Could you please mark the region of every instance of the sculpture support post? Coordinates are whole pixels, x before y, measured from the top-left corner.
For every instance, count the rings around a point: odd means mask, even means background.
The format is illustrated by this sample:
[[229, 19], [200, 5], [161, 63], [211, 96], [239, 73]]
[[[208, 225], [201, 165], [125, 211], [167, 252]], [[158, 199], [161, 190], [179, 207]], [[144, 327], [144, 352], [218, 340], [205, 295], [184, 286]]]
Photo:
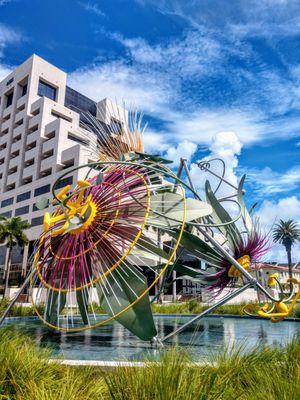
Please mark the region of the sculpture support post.
[[205, 316], [217, 308], [238, 295], [253, 285], [250, 281], [249, 283], [229, 294], [215, 304], [210, 307], [178, 328], [172, 332], [161, 339], [161, 342], [163, 342], [178, 334], [184, 330], [189, 326]]
[[29, 282], [31, 278], [35, 275], [36, 272], [35, 268], [33, 268], [26, 278], [19, 290], [4, 312], [0, 319], [0, 326], [1, 326], [4, 320], [8, 315], [10, 311], [13, 306], [17, 301], [19, 297]]

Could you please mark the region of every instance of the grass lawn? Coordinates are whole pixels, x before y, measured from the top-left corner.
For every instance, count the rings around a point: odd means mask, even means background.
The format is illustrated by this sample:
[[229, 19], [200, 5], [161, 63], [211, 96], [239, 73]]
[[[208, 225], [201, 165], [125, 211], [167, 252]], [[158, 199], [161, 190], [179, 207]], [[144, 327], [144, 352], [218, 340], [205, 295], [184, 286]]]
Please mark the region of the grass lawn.
[[220, 354], [212, 360], [215, 364], [196, 365], [190, 362], [186, 354], [174, 349], [169, 350], [160, 363], [148, 362], [144, 368], [125, 367], [105, 372], [98, 368], [74, 367], [63, 366], [58, 362], [48, 363], [49, 351], [36, 348], [30, 338], [17, 334], [12, 328], [2, 328], [0, 332], [0, 399], [37, 400], [83, 400], [87, 399], [142, 400], [218, 400], [230, 400], [234, 399], [245, 400], [300, 400], [300, 342], [295, 340], [284, 348], [268, 348], [257, 350], [245, 355], [238, 351]]
[[[208, 305], [205, 305], [196, 300], [191, 300], [189, 301], [173, 303], [165, 303], [161, 304], [153, 303], [152, 306], [153, 313], [168, 314], [198, 314], [208, 308]], [[234, 304], [230, 305], [228, 304], [220, 307], [214, 310], [212, 314], [222, 315], [226, 314], [235, 315], [241, 315], [242, 304]], [[12, 309], [9, 316], [32, 316], [36, 315], [33, 308], [30, 306], [25, 307], [17, 303]], [[8, 304], [7, 300], [0, 300], [0, 314], [1, 316]], [[294, 310], [291, 317], [300, 318], [300, 304]], [[94, 307], [94, 311], [100, 313], [104, 313], [104, 311], [99, 308], [96, 304]], [[40, 312], [43, 313], [43, 306], [40, 306]]]

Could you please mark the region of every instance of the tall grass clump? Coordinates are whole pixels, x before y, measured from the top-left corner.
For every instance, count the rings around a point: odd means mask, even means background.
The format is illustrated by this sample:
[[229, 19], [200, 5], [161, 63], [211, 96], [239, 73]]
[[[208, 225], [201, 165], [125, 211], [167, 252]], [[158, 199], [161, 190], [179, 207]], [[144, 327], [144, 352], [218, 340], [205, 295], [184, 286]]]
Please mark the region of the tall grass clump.
[[198, 400], [300, 400], [300, 364], [299, 360], [300, 354], [300, 344], [295, 340], [285, 348], [265, 349], [261, 350], [257, 349], [250, 353], [245, 354], [239, 349], [232, 351], [226, 351], [210, 361], [214, 362], [200, 365], [191, 362], [187, 363], [187, 354], [173, 350], [165, 355], [161, 362], [148, 363], [145, 368], [119, 368], [113, 373], [106, 375], [105, 379], [112, 399], [117, 400]]
[[144, 367], [119, 367], [111, 371], [103, 371], [98, 368], [75, 367], [65, 366], [56, 361], [49, 363], [50, 352], [46, 349], [40, 349], [26, 336], [22, 336], [11, 328], [0, 329], [0, 400], [84, 400], [88, 399], [103, 400], [231, 400], [300, 400], [300, 341], [295, 339], [286, 347], [255, 349], [249, 353], [245, 353], [242, 348], [224, 351], [210, 360], [200, 365], [192, 362], [186, 352], [176, 348], [164, 351], [161, 361], [146, 361]]
[[46, 349], [38, 349], [32, 340], [15, 332], [12, 328], [0, 329], [0, 399], [33, 400], [71, 400], [76, 399], [83, 400], [92, 398], [97, 399], [102, 399], [103, 392], [106, 391], [103, 380], [100, 376], [96, 378], [94, 370], [90, 368], [85, 368], [77, 369], [61, 365], [58, 361], [49, 363], [50, 351]]

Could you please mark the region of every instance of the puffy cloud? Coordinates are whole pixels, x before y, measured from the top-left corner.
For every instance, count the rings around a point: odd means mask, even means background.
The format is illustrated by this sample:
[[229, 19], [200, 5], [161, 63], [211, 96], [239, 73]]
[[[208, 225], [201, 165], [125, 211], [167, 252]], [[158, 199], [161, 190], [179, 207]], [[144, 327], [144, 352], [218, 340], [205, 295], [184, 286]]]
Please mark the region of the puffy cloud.
[[166, 158], [173, 161], [173, 166], [178, 166], [181, 158], [185, 158], [189, 164], [192, 157], [195, 153], [197, 149], [197, 145], [194, 143], [186, 140], [181, 142], [176, 146], [169, 147], [165, 155]]
[[[1, 23], [0, 24], [0, 60], [2, 59], [4, 55], [4, 51], [7, 46], [11, 44], [16, 43], [22, 40], [20, 33], [5, 25]], [[8, 65], [2, 62], [0, 62], [0, 81], [6, 77], [14, 68], [14, 67]], [[1, 3], [0, 1], [0, 6], [4, 6], [9, 1], [4, 1]]]
[[299, 187], [300, 183], [300, 165], [296, 165], [284, 172], [279, 172], [273, 171], [270, 167], [266, 167], [262, 169], [249, 168], [245, 170], [248, 179], [255, 194], [257, 198], [263, 198], [263, 197], [280, 193], [287, 193]]
[[6, 46], [10, 44], [18, 42], [21, 40], [21, 36], [17, 31], [12, 29], [4, 24], [0, 23], [0, 57], [3, 57], [3, 52]]
[[6, 77], [11, 71], [12, 73], [13, 68], [2, 64], [0, 62], [0, 81]]

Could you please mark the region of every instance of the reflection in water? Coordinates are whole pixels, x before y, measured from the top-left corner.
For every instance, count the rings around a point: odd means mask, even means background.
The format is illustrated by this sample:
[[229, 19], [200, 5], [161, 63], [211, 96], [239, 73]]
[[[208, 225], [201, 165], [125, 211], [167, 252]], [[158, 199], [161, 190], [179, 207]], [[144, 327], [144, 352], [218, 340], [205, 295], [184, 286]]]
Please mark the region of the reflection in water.
[[[34, 338], [41, 347], [51, 347], [54, 356], [61, 356], [67, 359], [124, 360], [139, 360], [149, 356], [158, 359], [163, 350], [151, 349], [149, 343], [140, 341], [118, 323], [114, 322], [95, 329], [77, 333], [52, 332], [38, 320], [29, 319], [17, 321], [7, 321], [6, 324], [12, 324], [18, 329]], [[293, 336], [300, 338], [300, 326], [299, 322], [286, 321], [278, 324], [273, 324], [269, 321], [256, 319], [225, 318], [207, 317], [192, 325], [168, 342], [169, 345], [180, 345], [186, 348], [194, 360], [200, 360], [225, 348], [230, 348], [234, 345], [242, 346], [247, 351], [257, 345], [261, 346], [268, 345], [283, 344], [291, 340]], [[159, 337], [165, 336], [184, 323], [191, 317], [181, 316], [157, 316], [155, 320]]]

